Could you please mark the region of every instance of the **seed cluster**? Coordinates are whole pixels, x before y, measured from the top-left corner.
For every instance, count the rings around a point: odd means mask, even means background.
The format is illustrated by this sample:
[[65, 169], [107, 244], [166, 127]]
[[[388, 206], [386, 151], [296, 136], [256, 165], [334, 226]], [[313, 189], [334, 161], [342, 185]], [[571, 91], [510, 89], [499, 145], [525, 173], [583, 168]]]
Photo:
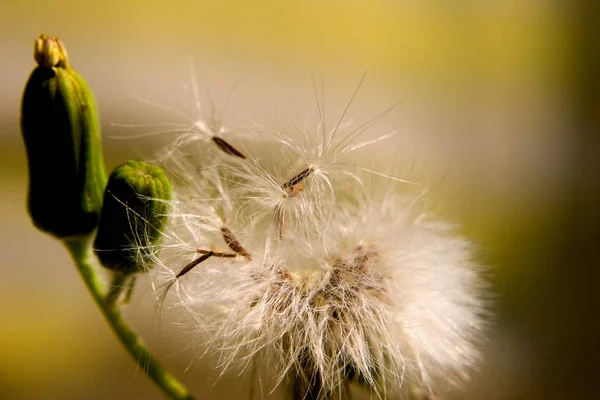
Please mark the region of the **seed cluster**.
[[[478, 361], [477, 342], [484, 324], [482, 295], [483, 285], [476, 265], [471, 262], [469, 242], [455, 235], [448, 225], [423, 218], [422, 195], [409, 195], [403, 188], [416, 185], [361, 165], [349, 158], [351, 153], [393, 136], [389, 133], [363, 142], [356, 142], [381, 115], [355, 127], [342, 123], [347, 108], [333, 130], [328, 131], [322, 109], [314, 134], [289, 123], [288, 129], [256, 135], [242, 147], [233, 144], [236, 135], [223, 139], [224, 127], [208, 130], [202, 121], [193, 125], [204, 127], [202, 132], [188, 130], [168, 147], [162, 158], [165, 169], [173, 173], [175, 192], [158, 264], [159, 297], [164, 301], [169, 291], [175, 293], [176, 305], [186, 311], [199, 340], [197, 345], [219, 353], [222, 370], [251, 366], [271, 388], [283, 387], [292, 399], [346, 398], [350, 386], [356, 386], [378, 398], [411, 398], [417, 394], [432, 395], [440, 385], [461, 383]], [[211, 140], [217, 147], [198, 144]]]

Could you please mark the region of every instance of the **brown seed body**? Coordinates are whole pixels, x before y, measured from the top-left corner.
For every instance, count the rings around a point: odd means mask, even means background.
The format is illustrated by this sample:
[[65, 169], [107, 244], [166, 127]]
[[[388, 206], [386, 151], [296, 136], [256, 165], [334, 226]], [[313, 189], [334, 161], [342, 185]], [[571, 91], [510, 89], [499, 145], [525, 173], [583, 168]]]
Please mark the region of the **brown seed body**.
[[239, 242], [233, 233], [226, 227], [221, 227], [221, 231], [224, 240], [228, 247], [236, 253], [244, 257], [250, 262], [252, 258], [250, 254]]

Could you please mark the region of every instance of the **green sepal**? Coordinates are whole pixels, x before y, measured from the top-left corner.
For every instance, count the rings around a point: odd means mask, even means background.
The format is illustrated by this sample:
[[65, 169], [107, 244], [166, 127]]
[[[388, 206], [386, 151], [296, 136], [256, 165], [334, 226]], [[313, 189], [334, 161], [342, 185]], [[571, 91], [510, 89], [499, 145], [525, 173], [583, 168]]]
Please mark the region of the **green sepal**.
[[65, 48], [58, 39], [49, 38], [42, 35], [37, 39], [35, 57], [39, 64], [31, 73], [24, 90], [21, 111], [21, 129], [27, 153], [29, 171], [28, 210], [35, 226], [41, 230], [62, 238], [92, 233], [97, 226], [102, 203], [102, 195], [106, 181], [102, 153], [99, 118], [95, 99], [91, 90], [83, 78], [68, 65]]
[[104, 196], [104, 200], [100, 222], [94, 245], [94, 249], [98, 258], [103, 266], [119, 273], [128, 274], [145, 271], [152, 267], [153, 261], [159, 252], [159, 244], [167, 218], [172, 189], [170, 182], [161, 167], [142, 162], [134, 161], [128, 161], [114, 169], [109, 177]]

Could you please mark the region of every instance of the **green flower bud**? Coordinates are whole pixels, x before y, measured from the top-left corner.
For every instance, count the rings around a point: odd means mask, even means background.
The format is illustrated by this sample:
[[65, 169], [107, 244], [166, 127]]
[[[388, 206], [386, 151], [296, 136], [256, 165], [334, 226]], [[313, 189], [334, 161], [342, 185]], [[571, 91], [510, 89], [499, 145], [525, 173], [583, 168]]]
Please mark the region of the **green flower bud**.
[[168, 207], [172, 189], [169, 181], [162, 168], [142, 162], [128, 161], [114, 169], [109, 178], [104, 197], [104, 202], [99, 226], [94, 246], [96, 254], [104, 267], [125, 274], [129, 274], [137, 272], [143, 272], [152, 267], [151, 260], [158, 255], [161, 233], [166, 223]]
[[21, 118], [21, 129], [28, 157], [29, 177], [28, 210], [35, 226], [42, 230], [61, 238], [91, 233], [96, 228], [101, 208], [103, 191], [106, 181], [102, 155], [99, 118], [96, 103], [92, 92], [83, 78], [70, 67], [65, 48], [59, 39], [42, 35], [35, 40], [34, 57], [38, 65], [32, 72], [26, 84], [22, 99]]

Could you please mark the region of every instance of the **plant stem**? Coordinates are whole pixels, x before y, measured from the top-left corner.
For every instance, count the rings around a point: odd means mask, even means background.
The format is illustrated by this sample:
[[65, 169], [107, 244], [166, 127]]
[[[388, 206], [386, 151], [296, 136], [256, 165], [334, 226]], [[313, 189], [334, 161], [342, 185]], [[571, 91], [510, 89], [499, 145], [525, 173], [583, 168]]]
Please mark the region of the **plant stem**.
[[123, 290], [127, 281], [127, 277], [123, 274], [119, 273], [114, 273], [112, 282], [111, 283], [108, 292], [104, 298], [104, 302], [108, 305], [107, 306], [115, 308], [117, 303], [117, 301]]
[[106, 291], [104, 282], [99, 276], [92, 263], [93, 258], [88, 238], [78, 238], [64, 241], [78, 270], [93, 298], [112, 330], [135, 361], [142, 367], [144, 371], [172, 400], [193, 400], [192, 396], [182, 383], [164, 369], [161, 365], [150, 353], [141, 340], [131, 329], [122, 317], [119, 309], [112, 304], [105, 301]]

